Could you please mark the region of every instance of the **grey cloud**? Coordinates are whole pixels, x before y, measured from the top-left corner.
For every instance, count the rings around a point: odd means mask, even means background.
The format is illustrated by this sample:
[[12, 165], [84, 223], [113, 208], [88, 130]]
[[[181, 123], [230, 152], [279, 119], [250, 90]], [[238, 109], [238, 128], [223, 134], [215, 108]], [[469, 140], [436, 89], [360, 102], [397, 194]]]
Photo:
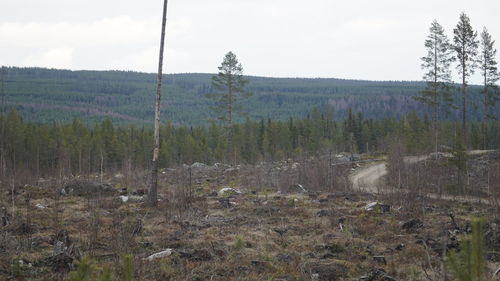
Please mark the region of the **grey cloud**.
[[[487, 26], [494, 39], [500, 38], [500, 28], [495, 11], [500, 10], [500, 2], [487, 0], [469, 1], [451, 1], [366, 0], [342, 1], [312, 0], [308, 1], [286, 0], [170, 0], [167, 33], [166, 72], [214, 72], [225, 52], [232, 50], [237, 54], [244, 66], [247, 74], [269, 76], [331, 77], [384, 80], [420, 80], [422, 75], [419, 58], [425, 53], [423, 43], [430, 23], [436, 19], [445, 27], [450, 38], [460, 12], [467, 11], [476, 30]], [[1, 0], [0, 5], [0, 52], [10, 54], [2, 63], [12, 65], [24, 65], [31, 62], [43, 66], [65, 65], [73, 69], [128, 69], [152, 72], [156, 70], [156, 51], [158, 43], [162, 0], [106, 0], [69, 1], [57, 0]]]

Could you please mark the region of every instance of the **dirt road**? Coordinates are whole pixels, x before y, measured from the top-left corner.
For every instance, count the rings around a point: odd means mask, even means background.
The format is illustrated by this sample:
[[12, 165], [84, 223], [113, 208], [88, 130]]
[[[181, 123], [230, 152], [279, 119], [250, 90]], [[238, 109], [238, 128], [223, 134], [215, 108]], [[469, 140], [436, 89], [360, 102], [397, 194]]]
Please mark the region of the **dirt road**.
[[[380, 187], [379, 182], [382, 177], [387, 174], [386, 162], [381, 162], [383, 163], [379, 163], [364, 167], [354, 172], [351, 176], [351, 181], [355, 190], [360, 190], [371, 193], [378, 193]], [[416, 163], [424, 160], [428, 158], [428, 156], [409, 156], [404, 158], [404, 161], [409, 164]]]
[[378, 191], [377, 187], [379, 181], [383, 176], [387, 174], [386, 162], [382, 162], [384, 163], [379, 163], [364, 167], [354, 172], [351, 176], [351, 181], [353, 185], [353, 189], [360, 190], [371, 193], [377, 193]]
[[[378, 163], [363, 167], [355, 171], [350, 177], [352, 184], [354, 190], [358, 190], [370, 193], [379, 193], [384, 185], [380, 183], [381, 178], [387, 174], [386, 162]], [[479, 201], [486, 204], [491, 203], [483, 198], [465, 198], [454, 196], [431, 194], [424, 195], [431, 198], [439, 198], [447, 200], [464, 201]], [[429, 155], [424, 155], [420, 156], [409, 156], [404, 158], [404, 161], [409, 164], [416, 163], [428, 159]], [[470, 155], [476, 155], [483, 154], [493, 151], [491, 150], [476, 150], [467, 152]]]

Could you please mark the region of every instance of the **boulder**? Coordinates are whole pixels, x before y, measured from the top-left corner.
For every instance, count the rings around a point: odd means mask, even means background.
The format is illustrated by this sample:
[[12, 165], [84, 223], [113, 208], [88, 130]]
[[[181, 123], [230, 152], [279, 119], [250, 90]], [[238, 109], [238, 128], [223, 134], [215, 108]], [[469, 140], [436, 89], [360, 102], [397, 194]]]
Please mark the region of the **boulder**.
[[144, 201], [144, 197], [143, 196], [131, 195], [121, 195], [118, 197], [123, 203], [127, 203], [127, 202], [131, 203], [135, 203]]
[[151, 255], [145, 258], [145, 260], [149, 261], [153, 261], [154, 260], [163, 258], [172, 255], [173, 251], [173, 250], [169, 248], [162, 251]]
[[240, 190], [228, 187], [226, 187], [219, 190], [218, 195], [221, 196], [228, 196], [240, 194], [243, 193]]
[[198, 162], [196, 162], [192, 164], [191, 167], [192, 168], [204, 168], [208, 167], [206, 164]]
[[143, 202], [145, 198], [144, 197], [144, 196], [143, 196], [132, 195], [128, 196], [128, 202], [132, 203]]
[[35, 206], [36, 208], [41, 209], [46, 209], [47, 207], [39, 203], [38, 202]]
[[214, 168], [221, 169], [225, 169], [230, 168], [230, 166], [226, 164], [220, 163], [214, 163], [213, 166]]
[[345, 152], [342, 152], [336, 155], [335, 156], [335, 162], [342, 163], [350, 162], [350, 160], [349, 153]]
[[367, 211], [378, 211], [383, 213], [387, 213], [390, 212], [391, 206], [386, 204], [382, 204], [378, 202], [372, 202], [370, 203], [369, 203], [363, 208]]

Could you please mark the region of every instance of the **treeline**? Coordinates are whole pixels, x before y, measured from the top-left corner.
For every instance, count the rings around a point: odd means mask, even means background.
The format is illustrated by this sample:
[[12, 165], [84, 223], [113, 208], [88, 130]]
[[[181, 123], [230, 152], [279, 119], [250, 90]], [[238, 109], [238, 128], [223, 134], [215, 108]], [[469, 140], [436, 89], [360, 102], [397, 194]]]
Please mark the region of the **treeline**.
[[[349, 112], [346, 120], [335, 120], [330, 106], [320, 109], [315, 108], [306, 118], [283, 121], [267, 120], [255, 121], [251, 120], [233, 125], [229, 128], [213, 123], [209, 126], [190, 127], [168, 124], [161, 127], [160, 167], [164, 168], [184, 164], [199, 162], [210, 164], [217, 162], [255, 163], [265, 160], [276, 160], [320, 154], [331, 152], [335, 153], [349, 151], [356, 153], [387, 151], [388, 138], [398, 136], [403, 142], [409, 155], [428, 152], [432, 146], [430, 121], [412, 112], [401, 119], [389, 118], [381, 120], [367, 119], [360, 113]], [[26, 180], [44, 177], [82, 175], [103, 172], [129, 172], [149, 168], [152, 148], [153, 130], [149, 127], [131, 125], [117, 126], [109, 119], [89, 127], [78, 120], [68, 123], [60, 123], [46, 124], [25, 122], [17, 111], [13, 110], [0, 119], [1, 142], [0, 147], [0, 168], [2, 183], [7, 184], [11, 178]], [[500, 122], [491, 121], [489, 125], [488, 144], [490, 148], [500, 147]], [[440, 143], [452, 145], [456, 128], [453, 123], [441, 123], [442, 131]], [[473, 148], [479, 148], [482, 143], [479, 124], [471, 123], [469, 129]], [[232, 134], [231, 150], [228, 141], [227, 134]], [[229, 157], [228, 151], [234, 151], [234, 158]]]

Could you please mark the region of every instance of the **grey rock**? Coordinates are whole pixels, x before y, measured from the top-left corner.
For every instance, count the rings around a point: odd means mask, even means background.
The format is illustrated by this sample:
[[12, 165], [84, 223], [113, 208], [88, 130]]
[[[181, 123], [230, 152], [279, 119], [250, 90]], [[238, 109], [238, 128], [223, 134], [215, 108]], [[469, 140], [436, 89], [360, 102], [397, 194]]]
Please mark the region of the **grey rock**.
[[241, 194], [242, 192], [240, 190], [228, 187], [226, 187], [219, 190], [218, 195], [221, 196], [227, 196]]
[[368, 203], [364, 208], [365, 210], [370, 211], [379, 211], [383, 213], [387, 213], [390, 212], [391, 206], [386, 204], [382, 204], [378, 202], [370, 202], [372, 203]]
[[153, 261], [154, 260], [163, 258], [172, 255], [173, 251], [173, 250], [169, 248], [157, 253], [151, 255], [145, 258], [145, 260], [149, 261]]
[[196, 162], [192, 164], [191, 167], [192, 168], [204, 168], [208, 167], [206, 164], [198, 162]]

